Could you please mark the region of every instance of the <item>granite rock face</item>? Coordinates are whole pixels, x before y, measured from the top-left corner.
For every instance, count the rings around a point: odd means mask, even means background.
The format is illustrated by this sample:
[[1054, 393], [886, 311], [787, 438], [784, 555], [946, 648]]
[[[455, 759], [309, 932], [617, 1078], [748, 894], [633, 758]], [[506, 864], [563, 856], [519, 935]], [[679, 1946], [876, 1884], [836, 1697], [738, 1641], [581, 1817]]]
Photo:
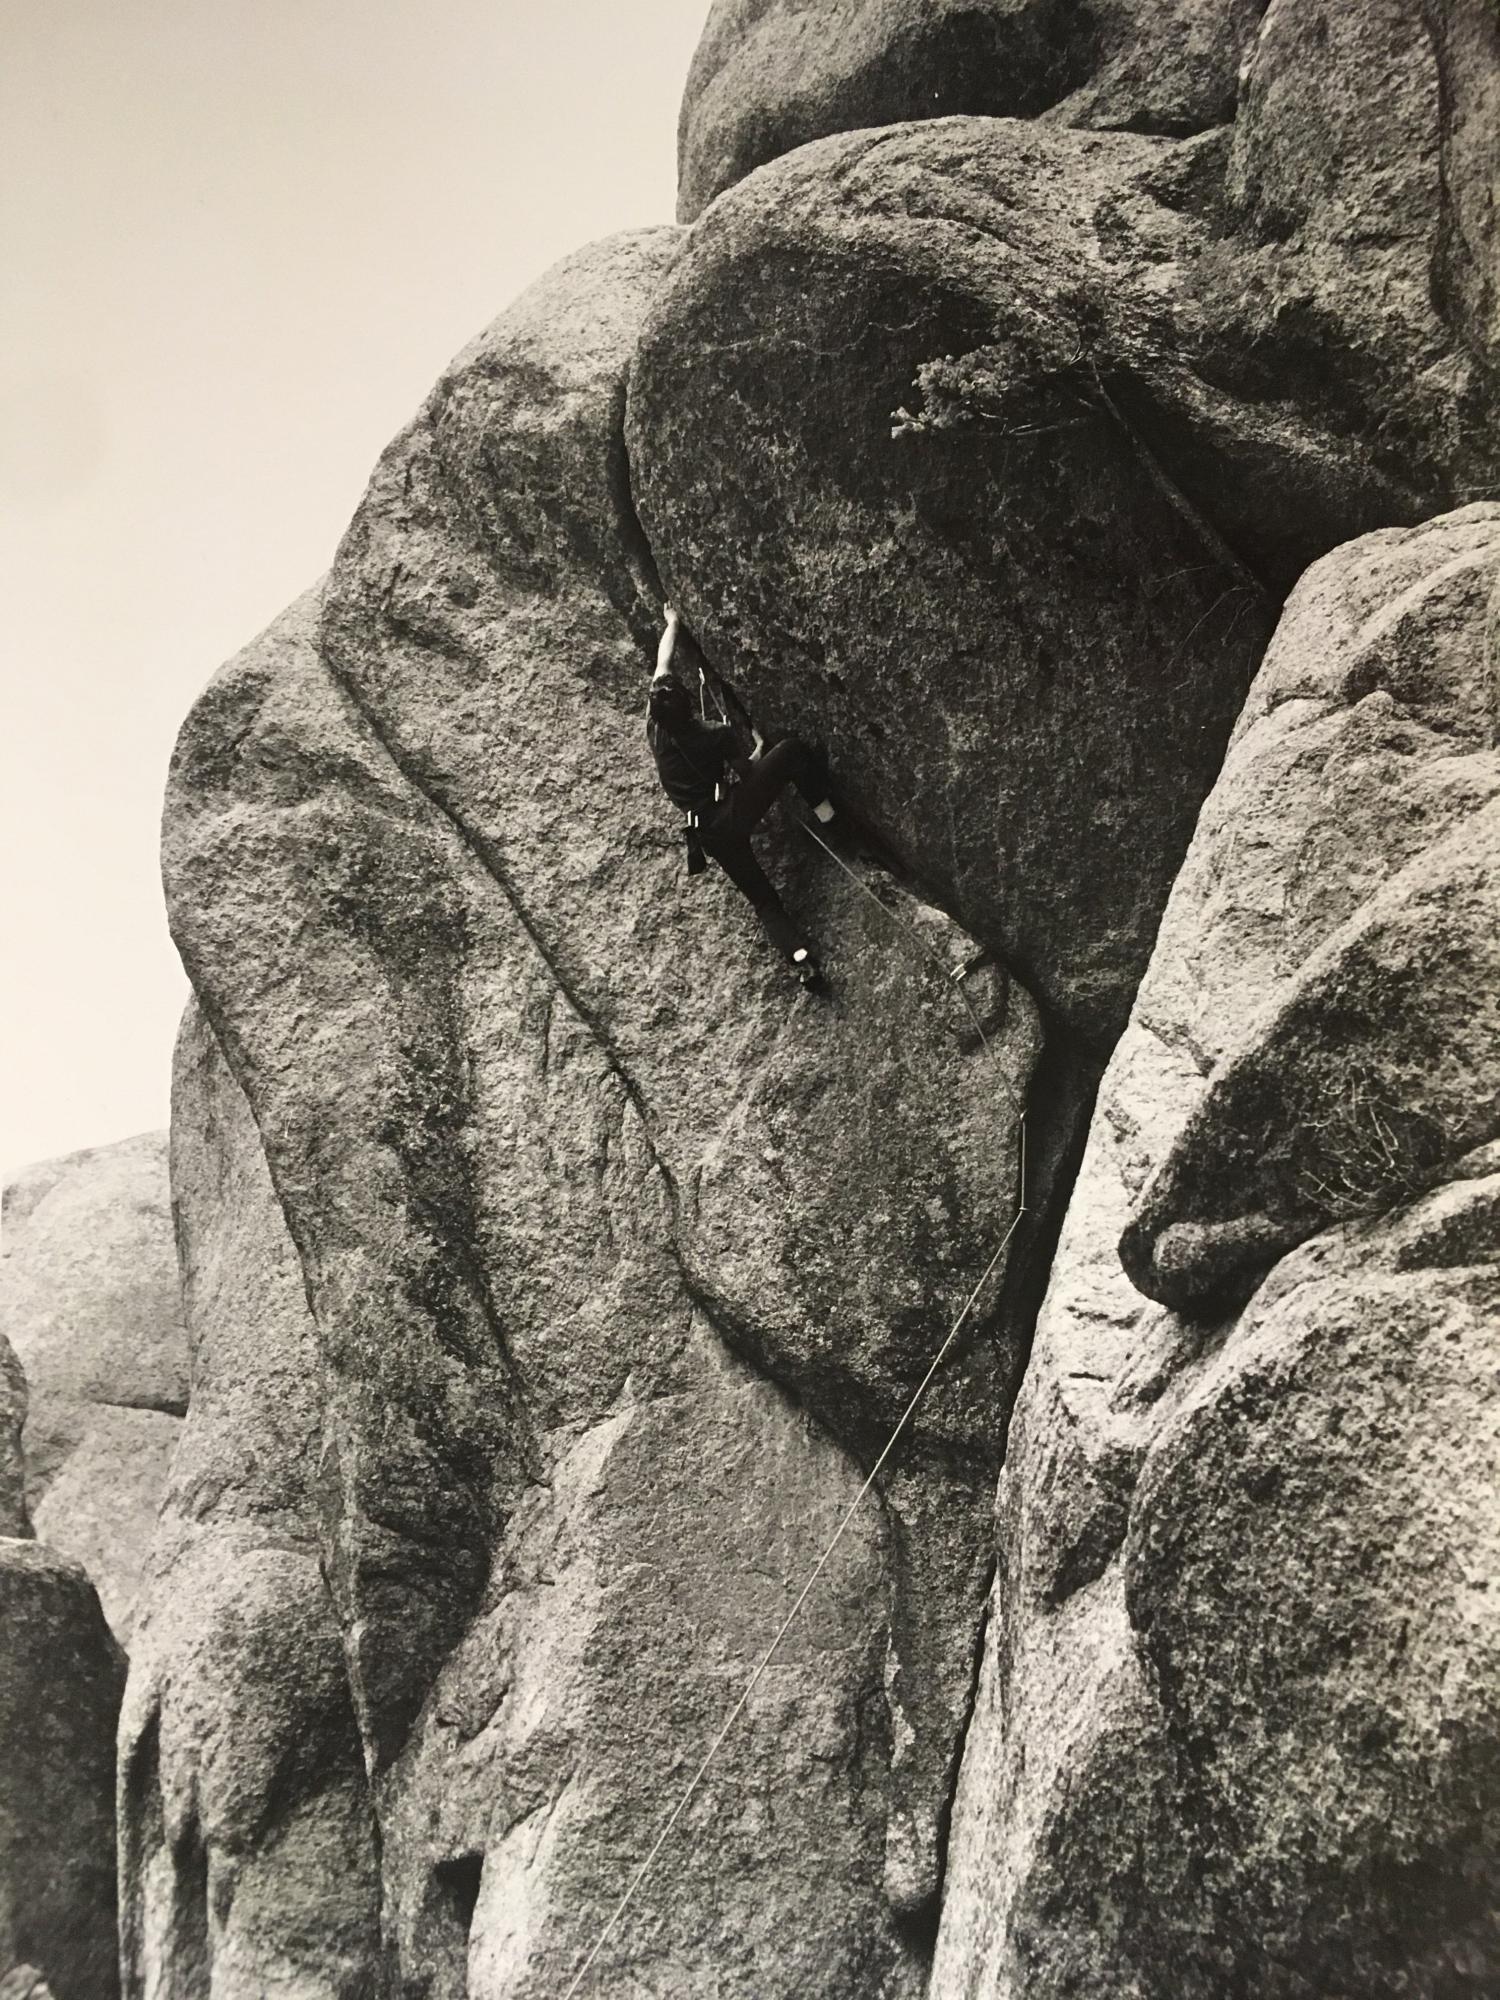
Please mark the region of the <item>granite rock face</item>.
[[1163, 902], [1273, 617], [1273, 600], [1195, 505], [1154, 477], [1154, 461], [1124, 407], [1148, 384], [1175, 395], [1181, 370], [1169, 307], [1193, 233], [1163, 186], [1190, 171], [1188, 151], [1125, 135], [1083, 135], [1005, 121], [949, 119], [810, 145], [724, 197], [694, 230], [653, 314], [632, 372], [628, 429], [636, 501], [672, 597], [757, 711], [835, 744], [844, 781], [911, 874], [1026, 975], [1069, 1032], [1102, 1057], [1123, 1023]]
[[[1459, 374], [1477, 368], [1492, 403], [1498, 341], [1496, 179], [1500, 160], [1500, 25], [1488, 0], [1199, 0], [849, 0], [715, 0], [688, 79], [679, 122], [679, 216], [686, 221], [753, 171], [817, 139], [860, 129], [974, 114], [1183, 138], [1215, 132], [1229, 143], [1228, 201], [1217, 243], [1245, 283], [1225, 294], [1248, 339], [1231, 330], [1210, 359], [1254, 396], [1283, 396], [1300, 373], [1299, 399], [1349, 400], [1381, 339], [1417, 337], [1408, 389], [1446, 395], [1456, 386], [1437, 323], [1460, 337]], [[1449, 429], [1434, 457], [1463, 455], [1466, 425]], [[1456, 484], [1453, 499], [1494, 483], [1490, 472]]]
[[[607, 1945], [585, 1991], [646, 1977], [660, 1993], [699, 1993], [710, 1971], [741, 1988], [917, 1994], [939, 1873], [942, 1832], [990, 1559], [985, 1523], [1020, 1346], [995, 1256], [1017, 1208], [1019, 1126], [1041, 1033], [1026, 990], [992, 964], [953, 982], [975, 941], [850, 845], [842, 868], [786, 821], [764, 851], [826, 952], [831, 991], [801, 996], [717, 874], [683, 891], [679, 840], [642, 750], [642, 655], [656, 587], [623, 472], [624, 373], [648, 301], [678, 249], [673, 231], [605, 243], [560, 267], [459, 359], [383, 460], [326, 585], [221, 674], [184, 727], [169, 793], [165, 865], [175, 935], [255, 1126], [305, 1283], [317, 1356], [310, 1423], [317, 1547], [381, 1835], [382, 1975], [442, 1993], [553, 1994], [590, 1946], [971, 1291], [976, 1320], [728, 1745], [651, 1894]], [[181, 1575], [172, 1498], [129, 1700], [132, 1906], [143, 1992], [187, 1909], [220, 1851], [274, 1873], [283, 1834], [257, 1810], [197, 1680], [233, 1657]], [[245, 1687], [234, 1699], [266, 1747], [336, 1738]], [[173, 1495], [191, 1481], [193, 1426], [227, 1453], [249, 1414], [215, 1410], [201, 1368]], [[258, 1558], [204, 1545], [228, 1619], [244, 1625]], [[190, 1803], [221, 1763], [239, 1822]], [[209, 1926], [214, 1975], [241, 1962]], [[229, 1504], [213, 1481], [200, 1539]], [[308, 1991], [355, 1991], [311, 1970]]]
[[[1001, 1490], [998, 1576], [980, 1701], [959, 1786], [934, 1990], [949, 1995], [1480, 1994], [1500, 1977], [1494, 1832], [1500, 1752], [1495, 1576], [1500, 1038], [1492, 957], [1500, 910], [1492, 825], [1500, 783], [1492, 611], [1500, 569], [1500, 507], [1485, 505], [1351, 544], [1313, 569], [1293, 597], [1202, 816], [1126, 1035], [1109, 1069], [1013, 1426]], [[1168, 1305], [1144, 1302], [1114, 1255], [1123, 1228], [1127, 1263]]]
[[187, 1356], [167, 1173], [167, 1135], [154, 1132], [30, 1167], [5, 1190], [5, 1249], [0, 1278], [0, 1321], [25, 1374], [29, 1397], [24, 1440], [27, 1501], [38, 1536], [87, 1568], [117, 1637], [128, 1643], [135, 1601], [169, 1461], [187, 1401]]
[[[615, 237], [562, 263], [457, 358], [381, 461], [327, 579], [220, 673], [185, 722], [170, 780], [163, 856], [172, 927], [198, 996], [179, 1051], [173, 1168], [196, 1382], [155, 1549], [122, 1730], [126, 1981], [139, 2000], [297, 1994], [553, 2000], [599, 1944], [582, 1993], [958, 1996], [1479, 1993], [1495, 1972], [1484, 1820], [1495, 1790], [1485, 1453], [1492, 1449], [1495, 674], [1485, 624], [1498, 554], [1494, 506], [1442, 511], [1496, 482], [1485, 20], [1461, 1], [1207, 5], [902, 7], [717, 7], [684, 114], [688, 227]], [[691, 884], [642, 742], [642, 690], [664, 596], [682, 604], [706, 666], [703, 699], [827, 745], [844, 810], [830, 850], [782, 809], [760, 849], [829, 967], [825, 994], [799, 993], [717, 871]], [[622, 1924], [610, 1917], [839, 1523], [843, 1539]], [[1125, 1023], [1031, 1349], [1032, 1326], [1090, 1092]], [[968, 1299], [973, 1318], [865, 1496], [880, 1451]]]
[[105, 1623], [95, 1589], [79, 1565], [31, 1539], [0, 1538], [0, 1977], [28, 1995], [44, 1980], [57, 2000], [112, 2000], [117, 1991], [115, 1849], [113, 1787], [115, 1729], [124, 1677], [124, 1657]]

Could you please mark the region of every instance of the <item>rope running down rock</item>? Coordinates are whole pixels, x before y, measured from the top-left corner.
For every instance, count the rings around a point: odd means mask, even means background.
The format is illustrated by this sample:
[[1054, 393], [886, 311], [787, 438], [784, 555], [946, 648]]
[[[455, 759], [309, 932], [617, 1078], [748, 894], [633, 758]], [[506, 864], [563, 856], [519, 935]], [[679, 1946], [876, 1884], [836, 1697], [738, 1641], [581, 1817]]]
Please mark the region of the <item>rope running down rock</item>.
[[[1023, 1109], [1018, 1122], [1018, 1178], [1016, 1207], [1009, 1225], [863, 1483], [805, 1581], [797, 1597], [679, 1799], [666, 1820], [566, 1990], [563, 2000], [573, 2000], [602, 1950], [634, 1900], [663, 1847], [698, 1792], [711, 1767], [879, 1475], [958, 1338], [984, 1288], [1001, 1261], [1026, 1211], [1026, 1115]], [[901, 930], [909, 932], [927, 964], [936, 962], [918, 935], [872, 891], [815, 830], [804, 823], [804, 829], [850, 878]], [[987, 1054], [991, 1047], [978, 1016], [960, 985], [959, 991]]]
[[1017, 1207], [1009, 1226], [865, 1480], [808, 1577], [791, 1608], [679, 1800], [666, 1821], [566, 1991], [564, 2000], [572, 2000], [602, 1949], [631, 1904], [666, 1841], [696, 1795], [708, 1771], [747, 1704], [933, 1380], [952, 1349], [984, 1287], [1001, 1260], [1025, 1212], [1025, 1130], [1024, 1117], [1019, 1126], [1019, 1182]]

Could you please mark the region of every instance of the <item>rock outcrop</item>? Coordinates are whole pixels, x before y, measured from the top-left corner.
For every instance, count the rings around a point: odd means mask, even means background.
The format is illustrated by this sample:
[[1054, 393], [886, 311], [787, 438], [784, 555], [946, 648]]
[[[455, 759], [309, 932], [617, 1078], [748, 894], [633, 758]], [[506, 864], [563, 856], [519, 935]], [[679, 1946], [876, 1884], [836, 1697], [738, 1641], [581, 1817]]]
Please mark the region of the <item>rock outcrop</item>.
[[[1493, 1829], [1500, 1761], [1500, 1628], [1494, 1616], [1500, 1062], [1494, 955], [1500, 920], [1496, 659], [1490, 610], [1500, 579], [1500, 508], [1487, 505], [1352, 544], [1313, 569], [1292, 600], [1202, 817], [1126, 1035], [1110, 1067], [1012, 1430], [999, 1510], [999, 1566], [981, 1699], [960, 1782], [934, 1990], [956, 1996], [1479, 1994], [1500, 1978]], [[1142, 1301], [1114, 1254], [1123, 1227], [1127, 1265], [1172, 1308]]]
[[[1144, 393], [1185, 394], [1170, 305], [1194, 236], [1164, 187], [1191, 169], [1187, 151], [1124, 135], [1082, 135], [1011, 122], [951, 119], [812, 145], [723, 197], [692, 233], [653, 314], [631, 375], [629, 426], [635, 499], [670, 593], [758, 713], [833, 742], [847, 787], [914, 877], [1027, 977], [1050, 1010], [1100, 1059], [1121, 1028], [1174, 873], [1274, 616], [1274, 600], [1200, 508], [1166, 480], [1132, 418]], [[1277, 479], [1295, 492], [1301, 435], [1288, 428]]]
[[80, 1566], [32, 1539], [0, 1538], [0, 1977], [9, 1989], [30, 1996], [44, 1980], [56, 2000], [112, 2000], [117, 1991], [115, 1848], [113, 1790], [115, 1728], [124, 1676], [124, 1659], [103, 1618], [97, 1594]]
[[[683, 114], [689, 228], [638, 231], [568, 258], [458, 357], [380, 463], [327, 579], [218, 675], [184, 724], [169, 784], [163, 861], [172, 928], [198, 997], [179, 1049], [172, 1162], [195, 1376], [134, 1647], [122, 1742], [126, 1986], [140, 2000], [385, 1993], [537, 2000], [579, 1990], [831, 1998], [1477, 1993], [1492, 1979], [1493, 1643], [1482, 1457], [1493, 1436], [1495, 678], [1484, 625], [1500, 542], [1493, 505], [1413, 526], [1497, 480], [1484, 17], [1466, 0], [1315, 1], [796, 7], [716, 7]], [[665, 595], [680, 603], [705, 657], [704, 697], [829, 746], [845, 811], [830, 848], [783, 812], [762, 851], [827, 958], [829, 991], [796, 992], [720, 874], [691, 885], [642, 745], [642, 680]], [[1095, 1081], [1112, 1062], [1032, 1351], [1032, 1326]], [[879, 1456], [968, 1299], [974, 1312], [887, 1464]], [[611, 1915], [677, 1807], [685, 1808], [625, 1924]], [[764, 1672], [764, 1651], [844, 1522], [835, 1554]], [[688, 1780], [753, 1677], [746, 1708], [685, 1805]]]
[[166, 1133], [152, 1133], [27, 1168], [4, 1192], [5, 1251], [0, 1273], [0, 1321], [25, 1373], [29, 1397], [25, 1436], [26, 1493], [36, 1533], [57, 1550], [83, 1564], [97, 1587], [116, 1637], [128, 1643], [137, 1593], [169, 1461], [187, 1399], [187, 1356], [168, 1183]]
[[[826, 944], [834, 988], [824, 1001], [795, 996], [725, 882], [683, 894], [678, 843], [642, 757], [640, 695], [648, 557], [628, 505], [621, 441], [625, 363], [677, 240], [660, 232], [600, 245], [547, 278], [457, 363], [382, 463], [321, 598], [294, 611], [218, 679], [184, 728], [170, 793], [165, 867], [176, 937], [257, 1129], [306, 1286], [317, 1341], [317, 1535], [379, 1822], [387, 1968], [441, 1992], [553, 1993], [584, 1955], [776, 1627], [1015, 1215], [1020, 1118], [1041, 1038], [1028, 994], [993, 966], [951, 984], [975, 941], [852, 851], [846, 871], [787, 827], [773, 863]], [[599, 1961], [599, 1991], [644, 1967], [659, 1992], [699, 1992], [709, 1970], [769, 1995], [807, 1987], [918, 1993], [925, 1968], [906, 1915], [929, 1917], [990, 1552], [985, 1522], [1020, 1347], [994, 1267], [977, 1318], [878, 1499], [856, 1514], [816, 1605], [789, 1639], [671, 1856], [672, 1892], [646, 1901]], [[229, 1848], [274, 1870], [279, 1827], [193, 1826], [191, 1772], [214, 1765], [221, 1703], [173, 1699], [169, 1679], [213, 1644], [214, 1619], [163, 1569], [131, 1687], [136, 1923], [161, 1936]], [[238, 1701], [267, 1741], [318, 1738], [292, 1705], [276, 1714], [247, 1687]], [[250, 1556], [215, 1555], [226, 1622], [256, 1589]], [[153, 1780], [152, 1712], [174, 1725], [178, 1777]], [[219, 1450], [247, 1420], [226, 1412]]]
[[[1500, 482], [1500, 379], [1482, 271], [1494, 239], [1482, 34], [1466, 10], [1275, 0], [1258, 21], [1214, 29], [1246, 57], [1233, 120], [1182, 142], [1013, 119], [941, 116], [904, 124], [910, 50], [893, 29], [889, 95], [862, 100], [865, 130], [801, 145], [723, 193], [688, 236], [631, 369], [629, 436], [634, 498], [669, 593], [758, 711], [831, 738], [858, 801], [915, 879], [1026, 976], [1046, 1006], [1099, 1057], [1119, 1035], [1187, 836], [1284, 593], [1312, 560], [1366, 529], [1420, 520]], [[875, 3], [831, 11], [745, 6], [711, 20], [703, 62], [734, 46], [773, 97], [783, 85], [749, 53], [766, 37], [816, 41], [836, 11], [846, 27], [829, 58], [862, 69], [861, 36], [882, 36], [899, 10]], [[932, 34], [988, 10], [920, 9]], [[1018, 32], [1042, 10], [988, 9]], [[725, 85], [759, 130], [753, 90]]]

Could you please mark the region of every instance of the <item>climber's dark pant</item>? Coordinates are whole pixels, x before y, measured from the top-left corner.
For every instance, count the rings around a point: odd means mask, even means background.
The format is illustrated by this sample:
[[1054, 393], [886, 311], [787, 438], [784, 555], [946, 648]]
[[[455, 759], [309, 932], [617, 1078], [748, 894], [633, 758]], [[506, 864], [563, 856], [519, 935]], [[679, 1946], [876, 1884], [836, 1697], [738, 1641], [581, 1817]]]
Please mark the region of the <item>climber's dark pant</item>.
[[749, 836], [786, 786], [792, 783], [811, 806], [827, 796], [826, 761], [821, 753], [794, 737], [786, 737], [749, 764], [748, 774], [732, 787], [728, 797], [702, 827], [701, 844], [746, 897], [773, 943], [788, 960], [804, 941], [753, 853]]

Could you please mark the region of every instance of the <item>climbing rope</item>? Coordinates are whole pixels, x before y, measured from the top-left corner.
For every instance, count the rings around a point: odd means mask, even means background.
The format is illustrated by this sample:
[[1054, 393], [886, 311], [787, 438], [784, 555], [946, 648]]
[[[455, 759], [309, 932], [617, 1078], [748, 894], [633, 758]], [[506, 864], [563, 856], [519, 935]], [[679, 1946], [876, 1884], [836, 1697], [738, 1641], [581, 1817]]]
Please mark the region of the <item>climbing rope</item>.
[[978, 1013], [968, 995], [958, 973], [944, 963], [909, 922], [888, 906], [864, 880], [808, 822], [799, 820], [798, 824], [834, 862], [854, 884], [898, 929], [910, 937], [925, 964], [939, 972], [946, 986], [955, 987], [971, 1019], [986, 1056], [991, 1052], [990, 1042]]
[[804, 1583], [796, 1599], [763, 1655], [679, 1800], [663, 1824], [654, 1841], [566, 1991], [564, 2000], [571, 2000], [634, 1899], [661, 1850], [699, 1790], [707, 1774], [847, 1530], [954, 1345], [982, 1291], [999, 1264], [1026, 1212], [1026, 1129], [1024, 1112], [1018, 1126], [1019, 1149], [1016, 1211], [998, 1245], [859, 1490]]
[[[914, 1415], [951, 1351], [991, 1276], [999, 1266], [1026, 1212], [1027, 1128], [1024, 1108], [1017, 1121], [1018, 1153], [1016, 1207], [1009, 1224], [863, 1482], [805, 1580], [797, 1596], [688, 1783], [566, 1989], [564, 2000], [572, 2000], [635, 1898], [666, 1843], [698, 1793], [708, 1773]], [[799, 821], [805, 831], [868, 899], [911, 940], [925, 965], [937, 968], [948, 986], [956, 985], [987, 1056], [992, 1048], [983, 1025], [961, 984], [911, 924], [890, 908], [809, 823]], [[700, 712], [706, 721], [709, 687], [707, 676], [700, 666]], [[716, 690], [712, 700], [722, 720], [728, 720]]]

